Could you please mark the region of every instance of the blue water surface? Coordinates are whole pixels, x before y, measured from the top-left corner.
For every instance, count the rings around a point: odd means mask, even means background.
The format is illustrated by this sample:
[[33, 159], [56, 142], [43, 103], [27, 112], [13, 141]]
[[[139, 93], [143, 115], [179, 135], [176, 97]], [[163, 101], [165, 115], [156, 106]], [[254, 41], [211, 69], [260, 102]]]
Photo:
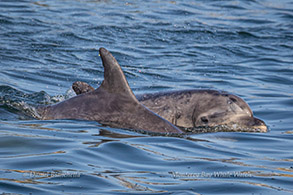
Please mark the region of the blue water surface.
[[[10, 0], [0, 0], [0, 193], [31, 194], [287, 194], [293, 194], [293, 33], [293, 2], [289, 0], [267, 0], [155, 1], [79, 0], [63, 1], [41, 0], [37, 1], [29, 0], [16, 1]], [[31, 105], [56, 103], [74, 95], [70, 85], [78, 80], [87, 82], [96, 87], [102, 82], [104, 72], [98, 52], [99, 47], [104, 47], [111, 51], [120, 64], [135, 94], [151, 93], [195, 88], [224, 90], [236, 94], [246, 100], [256, 115], [267, 123], [270, 129], [268, 133], [243, 133], [224, 132], [199, 134], [182, 137], [153, 136], [123, 129], [105, 127], [95, 122], [71, 120], [40, 121], [26, 115], [34, 111]]]

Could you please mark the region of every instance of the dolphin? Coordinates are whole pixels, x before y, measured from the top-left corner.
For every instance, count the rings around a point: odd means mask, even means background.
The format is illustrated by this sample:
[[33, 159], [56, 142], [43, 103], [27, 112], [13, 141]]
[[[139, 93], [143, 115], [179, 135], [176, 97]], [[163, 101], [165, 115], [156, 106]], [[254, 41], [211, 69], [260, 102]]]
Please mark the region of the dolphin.
[[122, 128], [162, 133], [172, 133], [179, 134], [183, 132], [180, 129], [158, 115], [152, 112], [138, 101], [130, 88], [128, 83], [122, 70], [118, 63], [111, 53], [104, 48], [100, 48], [99, 51], [102, 61], [104, 69], [104, 79], [100, 87], [94, 90], [92, 87], [84, 88], [79, 92], [77, 87], [75, 90], [81, 94], [54, 105], [36, 107], [41, 120], [68, 119], [73, 119], [97, 121], [101, 124]]
[[198, 127], [218, 127], [220, 131], [235, 131], [258, 132], [267, 132], [268, 130], [267, 125], [261, 120], [255, 117], [254, 116], [252, 111], [247, 103], [242, 98], [224, 91], [210, 90], [182, 90], [184, 91], [179, 91], [151, 94], [146, 94], [136, 97], [140, 102], [151, 110], [167, 120], [176, 126], [186, 129], [190, 129]]
[[[253, 113], [249, 106], [242, 98], [224, 91], [210, 90], [194, 90], [175, 91], [152, 94], [145, 94], [136, 96], [138, 101], [152, 111], [184, 131], [199, 127], [207, 128], [208, 127], [217, 128], [224, 131], [234, 131], [257, 132], [267, 132], [268, 128], [264, 121], [254, 117]], [[94, 88], [85, 82], [77, 81], [72, 86], [77, 95], [87, 93], [94, 90]]]
[[[221, 130], [230, 131], [261, 132], [267, 132], [268, 128], [264, 121], [255, 117], [254, 116], [252, 111], [247, 103], [242, 98], [224, 91], [195, 89], [193, 90], [189, 90], [175, 91], [151, 94], [138, 95], [137, 98], [142, 104], [174, 125], [183, 130], [191, 130], [194, 128], [221, 127]], [[86, 93], [95, 89], [85, 82], [77, 81], [72, 86], [76, 94]]]

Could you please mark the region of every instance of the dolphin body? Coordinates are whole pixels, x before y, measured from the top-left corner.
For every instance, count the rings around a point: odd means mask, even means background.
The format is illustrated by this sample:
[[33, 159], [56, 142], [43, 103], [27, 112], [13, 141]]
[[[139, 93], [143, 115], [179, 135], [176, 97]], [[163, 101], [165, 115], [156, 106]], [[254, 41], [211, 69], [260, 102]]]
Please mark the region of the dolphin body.
[[[221, 127], [222, 130], [231, 131], [260, 132], [267, 132], [268, 128], [264, 122], [254, 116], [252, 111], [249, 106], [244, 100], [237, 96], [224, 91], [208, 90], [186, 90], [182, 91], [177, 91], [153, 94], [146, 94], [137, 96], [138, 101], [152, 111], [176, 126], [183, 130], [199, 127]], [[77, 80], [72, 86], [77, 95], [90, 93], [95, 90], [93, 87], [86, 83]]]
[[115, 58], [113, 57], [111, 53], [104, 48], [100, 48], [99, 51], [104, 67], [104, 79], [100, 87], [95, 90], [89, 86], [88, 92], [76, 96], [54, 105], [37, 107], [37, 111], [40, 116], [40, 119], [44, 120], [63, 119], [75, 119], [96, 121], [103, 124], [115, 127], [163, 133], [182, 133], [181, 130], [166, 120], [151, 111], [143, 105], [137, 100], [129, 86], [124, 74]]
[[[176, 91], [152, 94], [145, 94], [137, 96], [138, 101], [151, 110], [182, 130], [192, 131], [192, 128], [205, 128], [209, 127], [218, 129], [207, 129], [208, 132], [219, 131], [231, 131], [254, 132], [267, 132], [268, 129], [265, 123], [261, 120], [253, 116], [253, 112], [245, 101], [236, 95], [230, 94], [224, 91], [208, 90], [184, 90], [182, 91]], [[72, 87], [77, 94], [86, 93], [95, 89], [88, 84], [77, 80]]]

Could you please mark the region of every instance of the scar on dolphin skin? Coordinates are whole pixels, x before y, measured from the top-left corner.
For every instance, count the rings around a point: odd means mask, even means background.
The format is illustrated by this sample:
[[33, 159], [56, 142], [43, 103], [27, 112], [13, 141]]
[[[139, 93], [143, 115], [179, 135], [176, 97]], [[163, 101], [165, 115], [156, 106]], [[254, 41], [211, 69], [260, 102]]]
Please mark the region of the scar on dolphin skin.
[[[268, 129], [265, 123], [261, 120], [253, 116], [253, 113], [248, 104], [244, 100], [237, 96], [223, 91], [209, 90], [194, 90], [175, 91], [152, 94], [146, 94], [137, 96], [138, 101], [155, 113], [167, 120], [174, 125], [183, 130], [200, 127], [207, 128], [206, 132], [221, 131], [257, 132], [267, 132]], [[78, 81], [73, 84], [73, 89], [77, 95], [90, 92], [94, 90], [94, 88], [85, 82]], [[210, 128], [217, 128], [215, 129], [208, 129]]]
[[100, 48], [99, 51], [102, 61], [104, 69], [104, 79], [100, 87], [95, 90], [91, 87], [79, 89], [73, 86], [76, 92], [81, 94], [54, 105], [46, 106], [38, 106], [37, 110], [41, 120], [68, 119], [73, 119], [97, 121], [102, 124], [114, 127], [146, 131], [158, 133], [169, 133], [182, 134], [181, 130], [163, 118], [148, 109], [137, 100], [129, 86], [121, 67], [111, 53], [104, 48]]

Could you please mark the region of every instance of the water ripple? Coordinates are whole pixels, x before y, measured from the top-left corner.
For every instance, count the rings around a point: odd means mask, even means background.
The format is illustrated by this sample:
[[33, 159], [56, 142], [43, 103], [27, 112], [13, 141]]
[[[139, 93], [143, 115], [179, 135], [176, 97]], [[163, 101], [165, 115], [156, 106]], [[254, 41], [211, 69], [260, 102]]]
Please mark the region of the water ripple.
[[[237, 1], [149, 1], [145, 2], [125, 1], [5, 1], [0, 1], [0, 168], [0, 187], [4, 193], [37, 193], [58, 194], [62, 193], [115, 194], [144, 193], [224, 194], [231, 193], [274, 193], [292, 194], [292, 122], [293, 72], [292, 2], [288, 0], [280, 1], [261, 1], [257, 0]], [[238, 95], [246, 100], [256, 115], [266, 121], [270, 128], [268, 134], [230, 133], [217, 133], [190, 135], [183, 137], [152, 136], [131, 131], [106, 127], [94, 122], [70, 120], [40, 121], [27, 117], [29, 113], [33, 114], [35, 105], [56, 103], [74, 95], [71, 86], [74, 81], [81, 80], [89, 83], [96, 87], [103, 81], [103, 68], [98, 53], [99, 47], [105, 47], [111, 51], [121, 65], [131, 87], [136, 94], [159, 92], [170, 90], [202, 88], [225, 90]]]

